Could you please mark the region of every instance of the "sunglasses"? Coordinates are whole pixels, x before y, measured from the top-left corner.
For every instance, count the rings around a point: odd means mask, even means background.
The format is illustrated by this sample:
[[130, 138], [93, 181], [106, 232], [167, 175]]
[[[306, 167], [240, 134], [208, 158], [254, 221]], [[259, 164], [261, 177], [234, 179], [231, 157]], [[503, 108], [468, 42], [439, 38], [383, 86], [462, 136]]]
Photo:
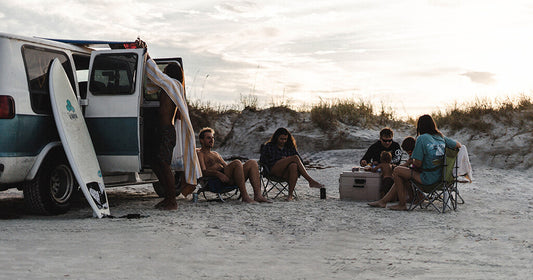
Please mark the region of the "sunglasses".
[[384, 140], [386, 139], [381, 139], [381, 141], [388, 143], [394, 141], [392, 139]]

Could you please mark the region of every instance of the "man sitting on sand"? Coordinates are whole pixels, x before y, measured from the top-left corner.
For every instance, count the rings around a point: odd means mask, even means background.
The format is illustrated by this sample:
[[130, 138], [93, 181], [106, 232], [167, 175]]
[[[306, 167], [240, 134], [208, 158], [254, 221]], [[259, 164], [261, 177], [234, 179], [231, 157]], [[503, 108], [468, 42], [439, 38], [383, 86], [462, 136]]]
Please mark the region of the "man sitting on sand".
[[373, 166], [380, 164], [380, 155], [382, 151], [389, 151], [392, 155], [392, 159], [391, 163], [396, 166], [400, 164], [402, 152], [399, 144], [393, 141], [393, 130], [387, 127], [380, 130], [380, 139], [375, 143], [370, 146], [367, 151], [363, 157], [360, 161], [361, 166], [365, 166], [369, 164]]
[[[261, 187], [259, 169], [257, 162], [254, 160], [249, 160], [242, 164], [240, 160], [234, 160], [228, 164], [226, 163], [218, 153], [212, 150], [214, 143], [214, 130], [208, 127], [201, 129], [199, 135], [199, 139], [201, 144], [201, 148], [198, 152], [198, 157], [203, 175], [206, 176], [211, 176], [219, 178], [223, 183], [231, 185], [237, 185], [241, 194], [242, 201], [247, 203], [260, 202], [271, 202], [261, 195]], [[249, 178], [254, 192], [254, 200], [249, 196], [246, 189], [245, 183]]]

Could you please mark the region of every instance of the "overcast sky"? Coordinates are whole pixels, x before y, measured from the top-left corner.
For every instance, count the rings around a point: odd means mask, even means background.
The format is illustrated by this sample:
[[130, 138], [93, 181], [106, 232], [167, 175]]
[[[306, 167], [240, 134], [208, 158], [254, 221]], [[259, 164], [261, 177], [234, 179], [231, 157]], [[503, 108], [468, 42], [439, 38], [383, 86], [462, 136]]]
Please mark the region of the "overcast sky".
[[523, 0], [490, 1], [484, 0], [414, 0], [390, 1], [380, 0], [206, 1], [118, 0], [114, 1], [0, 0], [0, 31], [20, 35], [74, 39], [111, 40], [133, 40], [138, 36], [148, 43], [149, 53], [154, 57], [182, 56], [184, 60], [188, 98], [208, 101], [214, 104], [238, 104], [240, 95], [254, 95], [258, 97], [260, 107], [289, 100], [294, 104], [312, 104], [322, 99], [343, 98], [364, 99], [378, 105], [383, 103], [394, 108], [398, 115], [418, 116], [454, 102], [472, 101], [475, 97], [515, 96], [521, 94], [533, 95], [533, 1]]

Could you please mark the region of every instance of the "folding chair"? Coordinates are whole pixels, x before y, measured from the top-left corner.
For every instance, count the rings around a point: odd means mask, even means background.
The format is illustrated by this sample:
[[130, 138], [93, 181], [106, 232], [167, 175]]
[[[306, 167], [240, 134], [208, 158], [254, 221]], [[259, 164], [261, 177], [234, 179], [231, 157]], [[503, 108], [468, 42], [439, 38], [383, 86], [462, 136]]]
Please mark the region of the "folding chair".
[[[270, 174], [270, 171], [267, 165], [259, 161], [260, 172], [260, 176], [261, 182], [264, 188], [262, 196], [269, 198], [268, 197], [269, 194], [273, 189], [276, 194], [272, 199], [276, 199], [280, 195], [286, 193], [288, 194], [289, 188], [289, 184], [287, 180], [281, 177]], [[298, 198], [297, 194], [295, 189], [293, 195], [295, 199], [299, 199]]]
[[443, 213], [447, 210], [456, 210], [459, 198], [464, 203], [461, 196], [459, 195], [457, 178], [454, 174], [453, 170], [458, 168], [456, 161], [458, 150], [455, 149], [445, 148], [445, 154], [436, 168], [442, 170], [440, 178], [436, 183], [429, 185], [420, 184], [411, 180], [411, 184], [413, 197], [411, 199], [409, 210], [413, 210], [417, 207], [424, 208], [431, 206], [438, 211]]
[[[198, 197], [201, 193], [206, 201], [211, 201], [215, 200], [218, 201], [223, 202], [236, 196], [237, 196], [237, 199], [240, 198], [239, 188], [235, 185], [228, 185], [222, 182], [219, 178], [215, 177], [203, 177], [197, 180], [200, 187], [197, 191]], [[208, 199], [206, 192], [212, 193], [216, 195], [217, 199]]]

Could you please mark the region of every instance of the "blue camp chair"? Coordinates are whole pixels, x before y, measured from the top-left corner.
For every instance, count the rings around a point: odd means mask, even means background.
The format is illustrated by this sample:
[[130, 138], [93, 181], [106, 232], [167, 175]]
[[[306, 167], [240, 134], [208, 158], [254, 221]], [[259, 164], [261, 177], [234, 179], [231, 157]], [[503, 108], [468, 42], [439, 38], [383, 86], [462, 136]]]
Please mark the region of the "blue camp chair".
[[[232, 197], [240, 198], [239, 188], [235, 185], [228, 185], [222, 182], [219, 178], [215, 177], [203, 177], [197, 180], [200, 187], [197, 191], [199, 197], [201, 193], [205, 200], [210, 201], [216, 200], [217, 201], [224, 202], [229, 199], [234, 198]], [[206, 193], [212, 193], [216, 195], [217, 199], [208, 198], [208, 194], [207, 196]]]

